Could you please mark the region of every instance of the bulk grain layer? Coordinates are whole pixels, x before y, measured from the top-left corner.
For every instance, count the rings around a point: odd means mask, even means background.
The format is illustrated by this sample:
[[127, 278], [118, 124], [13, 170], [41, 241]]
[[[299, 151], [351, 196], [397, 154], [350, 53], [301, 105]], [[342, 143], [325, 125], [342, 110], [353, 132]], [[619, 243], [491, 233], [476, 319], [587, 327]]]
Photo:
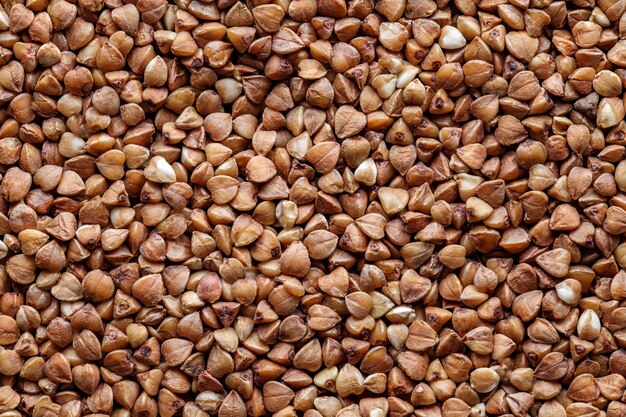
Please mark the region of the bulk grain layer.
[[623, 88], [626, 84], [626, 0], [247, 0], [178, 0], [1, 0], [0, 17], [0, 417], [70, 417], [264, 417], [626, 417], [626, 160]]

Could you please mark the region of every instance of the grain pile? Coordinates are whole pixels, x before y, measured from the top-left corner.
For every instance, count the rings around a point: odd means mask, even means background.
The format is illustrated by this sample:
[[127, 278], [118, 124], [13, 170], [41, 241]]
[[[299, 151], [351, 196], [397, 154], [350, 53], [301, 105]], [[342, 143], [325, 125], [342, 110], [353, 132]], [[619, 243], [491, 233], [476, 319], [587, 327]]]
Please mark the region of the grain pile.
[[75, 0], [2, 0], [0, 11], [0, 403], [0, 417], [175, 417], [486, 417], [625, 417], [626, 411], [626, 128], [623, 89], [626, 84], [626, 0], [247, 0]]

